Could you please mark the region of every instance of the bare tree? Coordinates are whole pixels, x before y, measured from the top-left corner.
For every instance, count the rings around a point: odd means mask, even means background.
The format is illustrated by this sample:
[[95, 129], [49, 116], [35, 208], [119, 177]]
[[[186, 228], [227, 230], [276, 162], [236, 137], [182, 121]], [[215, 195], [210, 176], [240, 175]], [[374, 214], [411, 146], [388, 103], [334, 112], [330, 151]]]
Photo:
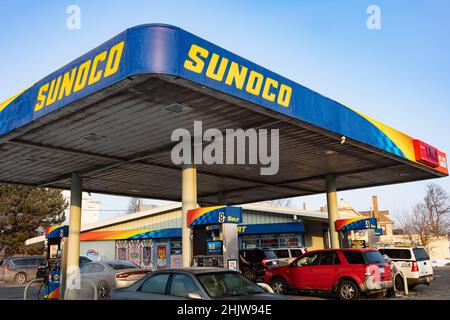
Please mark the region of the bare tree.
[[444, 236], [449, 232], [450, 228], [450, 218], [449, 220], [450, 207], [449, 196], [445, 190], [441, 186], [434, 183], [429, 183], [426, 188], [426, 195], [424, 199], [424, 204], [426, 208], [429, 220], [430, 227], [430, 232], [435, 236]]
[[128, 207], [127, 214], [134, 213], [139, 211], [139, 208], [142, 203], [142, 200], [138, 198], [130, 198], [129, 206]]
[[449, 197], [443, 188], [435, 183], [427, 184], [426, 190], [426, 194], [422, 202], [415, 205], [412, 209], [410, 213], [404, 213], [395, 217], [396, 221], [403, 234], [407, 236], [412, 243], [418, 241], [420, 245], [427, 246], [433, 237], [446, 235], [450, 228], [449, 217], [450, 210]]
[[427, 246], [430, 241], [430, 239], [433, 235], [432, 233], [431, 226], [429, 218], [429, 212], [426, 206], [422, 202], [413, 207], [412, 214], [410, 217], [409, 222], [407, 228], [407, 235], [415, 235], [418, 237], [420, 245]]
[[428, 224], [423, 214], [423, 211], [420, 204], [417, 204], [410, 212], [402, 211], [402, 214], [398, 215], [394, 217], [397, 227], [397, 232], [399, 232], [406, 237], [407, 237], [411, 244], [418, 243], [425, 246], [428, 242], [429, 239], [425, 236], [428, 234]]

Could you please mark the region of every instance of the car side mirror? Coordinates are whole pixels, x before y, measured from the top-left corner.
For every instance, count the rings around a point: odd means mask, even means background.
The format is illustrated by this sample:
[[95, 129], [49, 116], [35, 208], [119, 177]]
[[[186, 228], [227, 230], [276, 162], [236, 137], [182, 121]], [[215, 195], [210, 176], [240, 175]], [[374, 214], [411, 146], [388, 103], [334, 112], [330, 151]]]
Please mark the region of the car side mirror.
[[275, 292], [273, 290], [268, 284], [264, 283], [256, 283], [257, 285], [267, 293], [272, 294]]
[[298, 266], [300, 266], [295, 263], [292, 263], [288, 265], [290, 266], [288, 267], [293, 268]]
[[199, 293], [195, 292], [190, 292], [192, 293], [188, 293], [187, 298], [195, 300], [201, 300], [203, 299], [201, 295]]

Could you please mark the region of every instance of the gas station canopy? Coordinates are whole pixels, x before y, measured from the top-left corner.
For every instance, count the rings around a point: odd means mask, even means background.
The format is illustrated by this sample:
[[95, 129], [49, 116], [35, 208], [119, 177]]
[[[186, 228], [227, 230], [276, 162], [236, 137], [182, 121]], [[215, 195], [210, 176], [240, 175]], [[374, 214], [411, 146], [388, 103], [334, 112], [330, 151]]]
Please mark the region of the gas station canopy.
[[198, 203], [217, 204], [223, 196], [228, 204], [235, 204], [321, 193], [326, 191], [324, 175], [336, 175], [337, 190], [343, 190], [427, 179], [448, 175], [446, 158], [443, 152], [257, 65], [177, 27], [151, 24], [129, 29], [39, 81], [24, 91], [0, 104], [0, 182], [71, 189], [71, 173], [77, 172], [83, 177], [83, 191], [179, 201], [181, 197], [181, 168], [171, 162], [171, 149], [177, 143], [170, 140], [172, 131], [179, 127], [193, 131], [194, 120], [203, 120], [203, 129], [216, 128], [223, 132], [229, 128], [279, 129], [280, 143], [280, 169], [276, 175], [261, 175], [258, 165], [197, 165]]

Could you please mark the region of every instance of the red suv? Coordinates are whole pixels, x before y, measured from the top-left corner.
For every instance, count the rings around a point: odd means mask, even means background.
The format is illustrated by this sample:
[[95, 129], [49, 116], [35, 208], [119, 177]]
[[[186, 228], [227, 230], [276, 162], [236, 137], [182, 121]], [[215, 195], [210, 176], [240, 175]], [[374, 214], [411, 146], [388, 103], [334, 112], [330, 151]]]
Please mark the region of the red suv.
[[338, 294], [340, 299], [347, 300], [353, 300], [358, 299], [361, 293], [368, 294], [380, 292], [393, 287], [392, 277], [389, 266], [386, 262], [381, 254], [375, 249], [327, 249], [311, 251], [299, 257], [288, 265], [269, 269], [265, 273], [264, 278], [267, 283], [271, 285], [275, 293], [283, 294], [287, 294], [289, 289], [304, 291], [334, 292]]

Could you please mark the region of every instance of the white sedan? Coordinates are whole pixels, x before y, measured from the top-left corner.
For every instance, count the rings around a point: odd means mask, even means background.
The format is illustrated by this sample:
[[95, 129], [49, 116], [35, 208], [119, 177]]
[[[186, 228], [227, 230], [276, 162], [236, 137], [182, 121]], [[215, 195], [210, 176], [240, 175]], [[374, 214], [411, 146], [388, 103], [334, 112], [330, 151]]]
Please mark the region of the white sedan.
[[81, 278], [89, 280], [93, 282], [97, 289], [98, 299], [104, 299], [109, 297], [111, 289], [127, 287], [131, 285], [149, 273], [152, 270], [139, 268], [136, 264], [126, 261], [107, 261], [91, 262], [84, 265], [80, 268]]

